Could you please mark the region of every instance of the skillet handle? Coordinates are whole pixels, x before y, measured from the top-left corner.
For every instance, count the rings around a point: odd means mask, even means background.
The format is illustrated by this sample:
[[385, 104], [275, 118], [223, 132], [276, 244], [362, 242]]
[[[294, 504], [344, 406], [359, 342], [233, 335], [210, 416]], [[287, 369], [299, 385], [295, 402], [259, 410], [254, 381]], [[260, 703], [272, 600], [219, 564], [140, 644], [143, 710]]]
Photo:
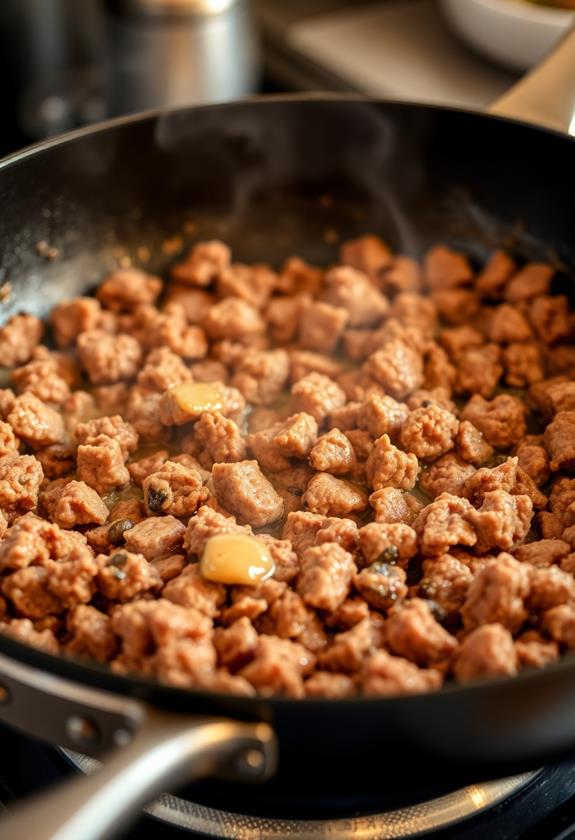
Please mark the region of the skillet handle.
[[559, 43], [540, 64], [535, 67], [514, 86], [487, 109], [489, 113], [533, 123], [539, 126], [556, 130], [575, 135], [575, 25], [573, 25]]
[[12, 815], [0, 821], [1, 840], [79, 840], [109, 840], [137, 816], [141, 808], [169, 787], [213, 775], [245, 781], [262, 781], [274, 772], [276, 763], [276, 747], [273, 732], [267, 724], [259, 723], [254, 724], [214, 718], [197, 718], [148, 709], [144, 723], [129, 745], [118, 749], [96, 773], [62, 783], [59, 787], [19, 805]]

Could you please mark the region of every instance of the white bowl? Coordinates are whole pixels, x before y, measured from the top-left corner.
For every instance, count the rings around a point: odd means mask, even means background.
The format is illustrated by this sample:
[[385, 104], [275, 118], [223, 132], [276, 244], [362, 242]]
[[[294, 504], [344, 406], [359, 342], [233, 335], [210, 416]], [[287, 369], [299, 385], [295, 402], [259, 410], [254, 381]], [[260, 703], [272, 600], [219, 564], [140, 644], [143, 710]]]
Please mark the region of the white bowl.
[[444, 15], [454, 31], [470, 46], [490, 59], [508, 68], [520, 71], [525, 71], [540, 61], [572, 23], [575, 12], [562, 9], [538, 5], [522, 0], [440, 0]]

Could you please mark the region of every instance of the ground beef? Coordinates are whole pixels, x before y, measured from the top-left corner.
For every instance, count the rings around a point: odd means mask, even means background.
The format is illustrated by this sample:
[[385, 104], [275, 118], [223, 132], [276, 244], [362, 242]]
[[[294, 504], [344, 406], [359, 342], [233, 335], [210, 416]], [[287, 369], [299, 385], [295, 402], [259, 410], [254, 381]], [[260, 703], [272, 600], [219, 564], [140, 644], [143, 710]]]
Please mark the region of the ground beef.
[[441, 686], [442, 678], [439, 671], [432, 669], [420, 669], [413, 663], [401, 657], [392, 656], [383, 649], [374, 653], [366, 660], [362, 675], [362, 689], [364, 694], [368, 696], [392, 696], [408, 694], [416, 694], [436, 690]]
[[477, 532], [476, 552], [486, 552], [494, 548], [508, 550], [523, 541], [529, 530], [533, 512], [532, 500], [526, 495], [512, 495], [502, 490], [493, 490], [485, 493], [482, 504], [479, 510], [473, 510], [468, 517]]
[[425, 560], [423, 564], [423, 576], [419, 584], [418, 595], [435, 603], [444, 612], [445, 616], [453, 618], [460, 610], [466, 598], [470, 583], [473, 579], [473, 575], [469, 567], [448, 553], [438, 557]]
[[475, 467], [463, 460], [453, 453], [449, 453], [438, 460], [422, 472], [419, 481], [420, 488], [430, 496], [434, 498], [445, 492], [455, 496], [460, 495], [465, 495], [466, 482], [476, 473]]
[[524, 387], [532, 385], [542, 380], [545, 375], [545, 369], [543, 356], [540, 347], [534, 343], [526, 344], [511, 344], [503, 349], [502, 359], [505, 370], [505, 383], [511, 387]]
[[385, 611], [406, 597], [408, 590], [406, 583], [406, 572], [401, 568], [384, 562], [374, 563], [360, 571], [353, 579], [353, 584], [358, 593], [364, 598], [367, 603], [375, 609]]
[[555, 415], [551, 423], [545, 428], [544, 441], [550, 460], [549, 464], [552, 471], [562, 470], [572, 471], [575, 466], [575, 411], [562, 411]]
[[283, 512], [283, 503], [281, 498], [260, 470], [257, 461], [244, 461], [232, 464], [215, 464], [212, 471], [214, 489], [219, 502], [246, 523], [256, 527], [262, 527], [278, 520]]
[[316, 420], [309, 414], [302, 412], [287, 418], [279, 427], [273, 439], [273, 443], [285, 458], [306, 458], [311, 452], [317, 441], [318, 427]]
[[401, 430], [401, 443], [404, 448], [424, 460], [438, 457], [454, 447], [454, 439], [459, 427], [459, 422], [453, 414], [435, 405], [418, 408], [411, 412], [403, 424]]
[[347, 322], [350, 327], [374, 327], [386, 316], [389, 310], [389, 304], [387, 300], [370, 282], [363, 272], [348, 266], [339, 266], [326, 273], [324, 280], [326, 289], [325, 298], [332, 306], [342, 308], [347, 312]]
[[476, 288], [485, 298], [495, 300], [501, 299], [507, 282], [516, 269], [515, 261], [504, 251], [499, 250], [494, 252], [485, 266], [478, 275], [476, 281]]
[[317, 440], [309, 454], [309, 462], [313, 469], [322, 472], [328, 472], [335, 476], [351, 472], [356, 464], [356, 458], [354, 450], [348, 438], [338, 428], [333, 428]]
[[85, 525], [94, 523], [102, 525], [108, 518], [110, 512], [97, 492], [82, 481], [73, 480], [61, 487], [50, 489], [42, 494], [42, 504], [50, 519], [61, 528], [70, 529], [80, 525]]
[[142, 482], [145, 508], [148, 515], [167, 514], [182, 518], [191, 516], [200, 504], [208, 498], [208, 490], [204, 487], [201, 473], [193, 467], [186, 467], [176, 462], [168, 460], [156, 471], [148, 475]]
[[9, 517], [35, 509], [38, 503], [39, 490], [44, 477], [42, 467], [35, 457], [27, 455], [13, 457], [7, 456], [0, 458], [0, 509]]
[[470, 585], [466, 599], [461, 611], [465, 627], [470, 630], [484, 624], [493, 623], [501, 624], [511, 632], [516, 632], [520, 629], [527, 617], [527, 610], [524, 602], [530, 590], [530, 574], [528, 569], [508, 554], [502, 554], [490, 561], [479, 571]]
[[[575, 645], [575, 478], [570, 478], [575, 407], [575, 323], [568, 298], [550, 287], [555, 268], [542, 262], [518, 267], [508, 254], [498, 250], [476, 274], [467, 255], [438, 244], [419, 262], [393, 252], [375, 234], [341, 245], [341, 265], [320, 269], [294, 256], [278, 272], [264, 263], [237, 263], [223, 242], [197, 242], [186, 259], [176, 264], [160, 304], [163, 280], [139, 268], [120, 268], [104, 279], [95, 296], [60, 302], [49, 317], [58, 352], [40, 344], [43, 326], [34, 316], [17, 316], [0, 329], [0, 361], [15, 392], [0, 388], [0, 630], [49, 652], [97, 660], [120, 674], [141, 674], [181, 688], [294, 697], [384, 696], [438, 689], [444, 681], [514, 674], [519, 669], [544, 666]], [[212, 536], [234, 533], [257, 540], [274, 562], [270, 577], [251, 586], [215, 583], [203, 577], [201, 559]], [[185, 400], [185, 383], [212, 384], [218, 406], [206, 411]]]
[[490, 397], [496, 388], [503, 373], [503, 367], [500, 361], [501, 353], [499, 346], [495, 344], [486, 344], [479, 347], [471, 347], [458, 354], [456, 361], [457, 375], [455, 383], [455, 389], [457, 393], [464, 393], [478, 394], [484, 397]]
[[516, 675], [518, 663], [512, 635], [505, 627], [498, 623], [488, 623], [477, 628], [466, 637], [461, 644], [453, 668], [454, 674], [458, 682], [464, 683], [478, 679], [508, 676]]
[[498, 449], [505, 449], [517, 443], [524, 437], [526, 432], [525, 415], [526, 411], [523, 403], [516, 397], [506, 394], [500, 394], [490, 401], [485, 400], [481, 395], [474, 395], [461, 412], [461, 420], [471, 422], [483, 435], [488, 444]]
[[24, 364], [29, 360], [35, 348], [41, 340], [44, 330], [42, 322], [37, 317], [26, 314], [20, 314], [12, 317], [4, 326], [0, 327], [0, 367], [13, 367]]
[[430, 665], [450, 657], [458, 647], [457, 640], [437, 622], [432, 613], [428, 602], [418, 598], [413, 598], [408, 603], [396, 605], [390, 612], [385, 627], [386, 639], [391, 651], [421, 665]]
[[556, 642], [547, 640], [536, 631], [527, 631], [518, 638], [515, 643], [515, 647], [518, 663], [521, 668], [541, 668], [557, 660], [559, 653], [559, 649]]
[[392, 444], [388, 435], [384, 435], [375, 441], [371, 452], [366, 463], [367, 479], [370, 486], [375, 490], [390, 486], [400, 489], [411, 489], [415, 485], [419, 470], [418, 458], [413, 453], [406, 453], [396, 447]]
[[172, 515], [158, 517], [149, 517], [136, 524], [125, 533], [125, 543], [129, 551], [142, 554], [149, 560], [153, 560], [174, 554], [181, 550], [186, 530], [185, 526]]
[[104, 494], [115, 488], [128, 484], [130, 480], [130, 475], [125, 465], [121, 444], [117, 440], [104, 435], [98, 435], [91, 444], [78, 445], [77, 454], [77, 470], [78, 478], [87, 484], [99, 493]]
[[111, 335], [102, 331], [94, 330], [81, 333], [78, 338], [77, 348], [80, 361], [90, 380], [94, 384], [105, 384], [133, 378], [139, 370], [142, 359], [142, 350], [138, 341], [130, 335]]
[[27, 443], [32, 449], [36, 449], [62, 442], [65, 434], [64, 425], [61, 414], [43, 402], [31, 393], [25, 393], [15, 399], [6, 418], [16, 436]]
[[395, 438], [399, 433], [409, 414], [408, 407], [388, 396], [382, 396], [378, 394], [371, 394], [358, 406], [357, 421], [359, 428], [368, 431], [372, 438], [378, 438], [387, 433], [391, 438]]
[[411, 523], [416, 517], [422, 505], [415, 497], [408, 494], [403, 493], [397, 488], [388, 487], [381, 489], [370, 495], [369, 502], [374, 511], [374, 518], [376, 523], [387, 523], [400, 522]]
[[399, 339], [390, 341], [370, 356], [365, 365], [366, 372], [382, 385], [389, 394], [397, 399], [403, 399], [424, 383], [423, 368], [423, 361], [419, 353]]
[[408, 525], [402, 522], [384, 523], [373, 522], [362, 527], [359, 531], [359, 544], [364, 560], [369, 564], [380, 562], [393, 564], [406, 561], [417, 553], [417, 537], [415, 531]]
[[310, 373], [297, 381], [292, 387], [291, 392], [295, 409], [310, 414], [319, 424], [331, 413], [345, 404], [346, 400], [345, 394], [338, 384], [326, 376], [320, 373]]
[[550, 288], [551, 280], [555, 272], [552, 266], [542, 263], [529, 263], [512, 276], [505, 288], [504, 295], [505, 299], [512, 303], [528, 300], [547, 294]]
[[350, 591], [351, 581], [357, 570], [351, 554], [343, 549], [336, 543], [323, 543], [322, 545], [308, 548], [301, 557], [301, 571], [298, 579], [297, 590], [305, 602], [312, 607], [333, 612], [341, 605]]

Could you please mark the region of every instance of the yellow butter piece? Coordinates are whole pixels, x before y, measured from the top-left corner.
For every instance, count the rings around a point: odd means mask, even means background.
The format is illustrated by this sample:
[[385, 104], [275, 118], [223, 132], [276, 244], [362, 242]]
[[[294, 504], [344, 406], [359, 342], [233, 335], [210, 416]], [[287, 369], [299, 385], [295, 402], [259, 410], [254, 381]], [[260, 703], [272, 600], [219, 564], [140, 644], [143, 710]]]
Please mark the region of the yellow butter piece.
[[170, 397], [175, 400], [180, 408], [185, 412], [195, 416], [205, 413], [221, 411], [224, 406], [224, 395], [221, 385], [217, 383], [186, 382], [172, 387], [169, 390]]
[[200, 570], [203, 577], [208, 580], [224, 584], [255, 585], [272, 576], [275, 570], [275, 564], [267, 547], [260, 539], [244, 534], [233, 533], [217, 535], [208, 540], [200, 562]]

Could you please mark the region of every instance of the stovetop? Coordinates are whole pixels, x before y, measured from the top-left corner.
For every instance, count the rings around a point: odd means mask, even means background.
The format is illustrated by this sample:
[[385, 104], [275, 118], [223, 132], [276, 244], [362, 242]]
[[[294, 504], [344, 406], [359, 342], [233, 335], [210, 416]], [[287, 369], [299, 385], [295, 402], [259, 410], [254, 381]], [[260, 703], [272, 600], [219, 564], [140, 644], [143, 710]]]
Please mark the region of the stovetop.
[[[329, 803], [322, 803], [321, 819], [316, 819], [287, 796], [283, 805], [264, 803], [261, 791], [255, 792], [253, 801], [242, 804], [233, 794], [216, 784], [191, 786], [178, 796], [164, 796], [150, 808], [154, 816], [144, 816], [128, 833], [122, 834], [122, 840], [174, 840], [181, 837], [198, 838], [230, 837], [240, 840], [278, 840], [291, 837], [340, 839], [358, 837], [368, 840], [422, 836], [447, 840], [484, 840], [487, 836], [499, 840], [564, 840], [575, 837], [575, 761], [549, 766], [521, 777], [474, 785], [429, 801], [404, 808], [390, 808], [387, 801], [384, 814], [377, 813], [377, 802], [351, 797], [346, 802], [347, 813], [342, 816], [341, 801], [333, 804], [334, 819], [329, 817]], [[44, 789], [71, 773], [91, 769], [91, 760], [44, 745], [0, 725], [0, 809], [8, 810], [27, 795]], [[254, 816], [259, 801], [262, 813], [258, 818]]]

